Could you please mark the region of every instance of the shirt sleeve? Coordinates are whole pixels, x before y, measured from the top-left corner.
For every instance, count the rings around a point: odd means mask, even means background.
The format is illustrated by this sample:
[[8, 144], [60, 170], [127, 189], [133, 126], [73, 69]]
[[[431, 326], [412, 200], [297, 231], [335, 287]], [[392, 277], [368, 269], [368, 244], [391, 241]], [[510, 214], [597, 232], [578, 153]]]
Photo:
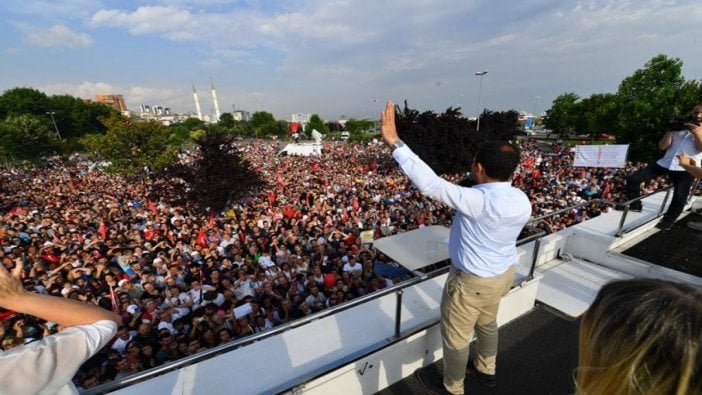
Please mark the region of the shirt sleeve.
[[452, 183], [440, 177], [406, 145], [405, 146], [394, 149], [392, 155], [403, 171], [408, 177], [419, 191], [428, 196], [441, 202], [458, 211], [470, 217], [476, 217], [484, 210], [484, 196], [483, 192], [475, 188], [463, 187]]
[[76, 326], [65, 329], [58, 333], [22, 347], [18, 347], [0, 355], [0, 380], [2, 384], [1, 393], [14, 394], [38, 394], [59, 393], [59, 389], [69, 384], [80, 366], [109, 342], [116, 333], [117, 327], [115, 322], [108, 320], [103, 320], [92, 324]]

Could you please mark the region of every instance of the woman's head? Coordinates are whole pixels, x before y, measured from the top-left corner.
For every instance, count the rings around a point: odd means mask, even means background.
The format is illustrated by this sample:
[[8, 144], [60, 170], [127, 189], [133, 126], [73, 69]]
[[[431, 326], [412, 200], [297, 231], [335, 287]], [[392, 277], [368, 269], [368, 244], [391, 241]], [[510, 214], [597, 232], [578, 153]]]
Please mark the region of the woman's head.
[[609, 283], [601, 289], [591, 307], [583, 316], [580, 333], [580, 355], [576, 383], [578, 394], [683, 394], [702, 393], [702, 339], [702, 292], [688, 285], [653, 279], [636, 279]]

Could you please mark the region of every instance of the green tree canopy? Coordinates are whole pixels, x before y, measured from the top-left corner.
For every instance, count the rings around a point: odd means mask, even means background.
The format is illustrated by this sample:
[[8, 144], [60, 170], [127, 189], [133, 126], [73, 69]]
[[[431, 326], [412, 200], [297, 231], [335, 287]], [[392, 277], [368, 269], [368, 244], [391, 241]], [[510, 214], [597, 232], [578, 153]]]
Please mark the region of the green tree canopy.
[[372, 130], [375, 126], [375, 122], [371, 120], [365, 119], [356, 119], [350, 118], [345, 124], [345, 129], [350, 133], [354, 133], [367, 132]]
[[580, 98], [575, 93], [569, 92], [560, 95], [554, 100], [551, 108], [547, 110], [544, 122], [545, 127], [559, 133], [567, 133], [576, 127], [576, 120], [578, 115], [577, 108], [577, 103]]
[[274, 117], [272, 113], [267, 112], [263, 111], [258, 111], [253, 113], [249, 121], [249, 125], [257, 137], [264, 137], [271, 134], [277, 134], [278, 126]]
[[106, 118], [101, 119], [108, 131], [105, 135], [86, 135], [80, 142], [93, 154], [111, 162], [111, 168], [116, 171], [127, 174], [135, 174], [140, 173], [147, 169], [151, 171], [158, 171], [175, 161], [178, 146], [168, 144], [172, 133], [170, 129], [158, 122], [153, 121], [143, 122], [136, 122], [117, 114], [113, 114]]
[[312, 114], [308, 122], [305, 127], [305, 131], [308, 135], [311, 131], [315, 129], [319, 132], [323, 134], [329, 134], [329, 128], [324, 122], [318, 114]]
[[0, 120], [11, 115], [21, 115], [28, 114], [35, 115], [46, 114], [50, 109], [50, 100], [46, 94], [35, 89], [18, 87], [5, 91], [0, 97]]
[[644, 68], [637, 70], [630, 76], [622, 81], [617, 92], [618, 108], [618, 113], [616, 125], [616, 133], [620, 141], [630, 144], [630, 158], [645, 160], [660, 156], [656, 144], [666, 129], [666, 125], [672, 117], [688, 113], [700, 97], [694, 95], [695, 91], [699, 91], [699, 84], [694, 81], [686, 82], [682, 74], [682, 60], [675, 58], [669, 58], [664, 55], [658, 55], [645, 64]]
[[44, 155], [53, 153], [57, 146], [57, 142], [54, 131], [48, 128], [45, 124], [39, 117], [28, 114], [23, 114], [19, 115], [10, 115], [0, 122], [0, 149], [4, 155], [19, 160], [34, 160]]
[[573, 131], [580, 133], [610, 133], [616, 136], [618, 142], [630, 144], [629, 158], [633, 160], [650, 160], [660, 156], [657, 144], [672, 117], [687, 115], [694, 105], [702, 100], [702, 84], [695, 80], [686, 81], [682, 75], [682, 60], [675, 58], [670, 58], [665, 55], [657, 55], [643, 66], [621, 82], [616, 94], [595, 94], [581, 100], [575, 93], [565, 93], [557, 97], [550, 108], [546, 113], [545, 126], [561, 133]]
[[154, 184], [154, 193], [167, 198], [180, 204], [194, 206], [198, 211], [203, 212], [207, 210], [220, 211], [224, 209], [227, 204], [249, 196], [253, 192], [266, 185], [258, 173], [243, 159], [233, 143], [233, 135], [211, 131], [196, 139], [195, 161], [186, 163], [176, 163], [158, 174], [159, 181]]
[[233, 127], [234, 126], [236, 121], [235, 121], [234, 117], [231, 113], [227, 112], [220, 114], [220, 118], [218, 123], [220, 126], [228, 129]]
[[184, 121], [179, 125], [181, 125], [192, 131], [193, 130], [204, 129], [207, 127], [206, 126], [205, 122], [199, 119], [193, 117], [189, 117]]
[[[95, 103], [88, 103], [78, 98], [68, 95], [54, 95], [49, 98], [49, 107], [51, 111], [62, 138], [70, 138], [79, 137], [88, 133], [105, 133], [106, 127], [98, 119], [102, 117], [108, 117], [111, 113], [118, 114], [118, 111], [106, 105]], [[45, 115], [51, 127], [53, 128], [49, 115]]]

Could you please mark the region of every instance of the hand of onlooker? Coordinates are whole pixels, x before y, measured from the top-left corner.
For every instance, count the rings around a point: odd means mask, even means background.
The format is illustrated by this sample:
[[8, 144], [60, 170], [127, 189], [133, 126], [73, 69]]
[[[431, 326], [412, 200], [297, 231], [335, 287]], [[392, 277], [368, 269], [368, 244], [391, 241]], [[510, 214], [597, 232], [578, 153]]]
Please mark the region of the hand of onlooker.
[[701, 124], [693, 123], [687, 123], [686, 125], [689, 131], [693, 134], [699, 137], [702, 137], [702, 126]]
[[15, 266], [10, 273], [4, 265], [0, 265], [0, 306], [5, 307], [15, 299], [21, 298], [23, 295], [27, 293], [22, 284], [21, 279], [22, 269], [21, 258], [15, 261]]
[[680, 164], [681, 165], [695, 166], [697, 165], [695, 159], [685, 154], [681, 154], [677, 156]]
[[395, 121], [395, 111], [393, 102], [389, 99], [384, 110], [383, 110], [381, 114], [381, 131], [383, 139], [387, 145], [392, 146], [399, 139], [396, 128]]

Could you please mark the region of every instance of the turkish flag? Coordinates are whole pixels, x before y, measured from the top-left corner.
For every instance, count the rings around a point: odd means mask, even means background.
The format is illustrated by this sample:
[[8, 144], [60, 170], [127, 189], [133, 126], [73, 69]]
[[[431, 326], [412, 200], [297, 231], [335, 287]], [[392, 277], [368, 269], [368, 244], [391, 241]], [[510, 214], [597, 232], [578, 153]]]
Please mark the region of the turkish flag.
[[200, 246], [204, 248], [206, 248], [208, 245], [205, 231], [204, 230], [200, 230], [198, 233], [196, 243]]
[[98, 229], [98, 232], [103, 240], [105, 240], [107, 235], [106, 225], [105, 224], [103, 220], [100, 220], [100, 225]]

